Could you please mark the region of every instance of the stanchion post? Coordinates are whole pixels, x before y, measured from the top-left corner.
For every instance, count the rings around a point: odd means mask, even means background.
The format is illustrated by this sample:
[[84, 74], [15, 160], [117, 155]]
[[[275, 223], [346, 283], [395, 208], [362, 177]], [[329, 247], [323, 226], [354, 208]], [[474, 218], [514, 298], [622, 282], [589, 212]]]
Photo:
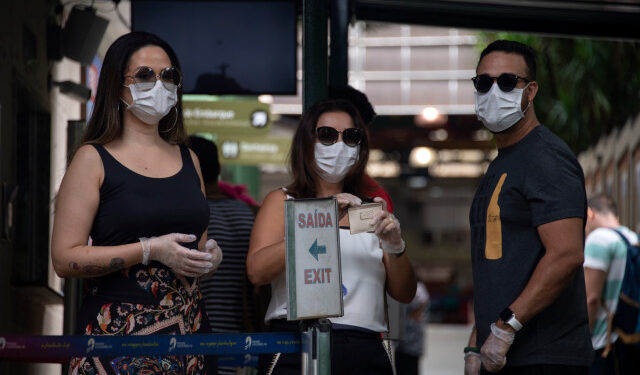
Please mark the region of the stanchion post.
[[307, 324], [308, 322], [303, 321], [300, 323], [301, 337], [301, 375], [315, 375], [315, 368], [313, 365], [313, 328], [311, 324]]
[[340, 86], [348, 84], [348, 34], [349, 12], [349, 1], [341, 0], [330, 0], [330, 47], [329, 80], [330, 85]]
[[302, 41], [303, 55], [303, 111], [316, 102], [327, 98], [328, 94], [328, 37], [328, 5], [327, 0], [303, 0], [303, 15], [302, 19], [303, 23], [303, 37]]
[[319, 319], [315, 328], [316, 332], [315, 338], [316, 338], [317, 357], [318, 369], [318, 375], [331, 375], [331, 322], [327, 319]]
[[304, 375], [331, 375], [331, 322], [327, 319], [309, 319], [301, 322], [301, 342], [302, 346], [301, 355], [301, 373]]

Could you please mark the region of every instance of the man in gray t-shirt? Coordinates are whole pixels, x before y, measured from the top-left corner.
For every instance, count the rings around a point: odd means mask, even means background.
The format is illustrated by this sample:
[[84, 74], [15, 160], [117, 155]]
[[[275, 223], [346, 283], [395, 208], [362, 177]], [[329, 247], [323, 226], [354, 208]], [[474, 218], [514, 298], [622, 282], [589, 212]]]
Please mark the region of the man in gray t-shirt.
[[587, 374], [592, 355], [585, 296], [585, 286], [582, 268], [586, 201], [583, 172], [574, 155], [564, 142], [539, 123], [535, 114], [533, 103], [538, 87], [535, 81], [535, 56], [532, 48], [517, 42], [496, 40], [482, 52], [474, 81], [476, 89], [476, 112], [486, 127], [494, 133], [499, 154], [489, 167], [476, 192], [470, 212], [472, 264], [473, 268], [475, 325], [465, 355], [465, 373], [472, 375], [486, 371], [504, 374]]

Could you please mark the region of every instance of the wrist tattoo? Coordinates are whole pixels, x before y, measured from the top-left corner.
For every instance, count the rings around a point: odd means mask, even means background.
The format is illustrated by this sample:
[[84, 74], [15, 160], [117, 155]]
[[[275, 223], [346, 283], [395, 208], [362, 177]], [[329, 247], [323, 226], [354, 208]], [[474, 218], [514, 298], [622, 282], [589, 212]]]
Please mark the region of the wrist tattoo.
[[124, 263], [125, 263], [123, 258], [113, 258], [108, 266], [91, 265], [87, 265], [82, 268], [83, 272], [90, 275], [95, 275], [109, 273], [120, 270], [124, 268]]

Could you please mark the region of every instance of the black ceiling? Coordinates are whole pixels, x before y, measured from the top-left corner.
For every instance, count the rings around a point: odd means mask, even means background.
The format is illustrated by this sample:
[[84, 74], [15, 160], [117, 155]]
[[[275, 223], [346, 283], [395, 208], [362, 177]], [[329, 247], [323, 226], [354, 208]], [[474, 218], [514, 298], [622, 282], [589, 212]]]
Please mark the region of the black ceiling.
[[640, 1], [630, 0], [625, 1], [547, 1], [503, 0], [473, 1], [451, 0], [353, 0], [352, 7], [356, 19], [361, 20], [416, 24], [476, 29], [539, 33], [558, 36], [589, 37], [612, 39], [640, 40]]

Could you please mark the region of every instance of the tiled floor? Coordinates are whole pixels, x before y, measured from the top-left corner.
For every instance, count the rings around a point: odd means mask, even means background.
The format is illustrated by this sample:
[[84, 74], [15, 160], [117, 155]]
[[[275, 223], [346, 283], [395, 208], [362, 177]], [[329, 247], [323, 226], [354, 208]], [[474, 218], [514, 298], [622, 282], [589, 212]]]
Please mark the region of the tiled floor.
[[465, 325], [429, 324], [426, 329], [426, 356], [421, 357], [420, 366], [420, 375], [462, 375], [464, 371], [463, 349], [467, 344], [472, 327]]

